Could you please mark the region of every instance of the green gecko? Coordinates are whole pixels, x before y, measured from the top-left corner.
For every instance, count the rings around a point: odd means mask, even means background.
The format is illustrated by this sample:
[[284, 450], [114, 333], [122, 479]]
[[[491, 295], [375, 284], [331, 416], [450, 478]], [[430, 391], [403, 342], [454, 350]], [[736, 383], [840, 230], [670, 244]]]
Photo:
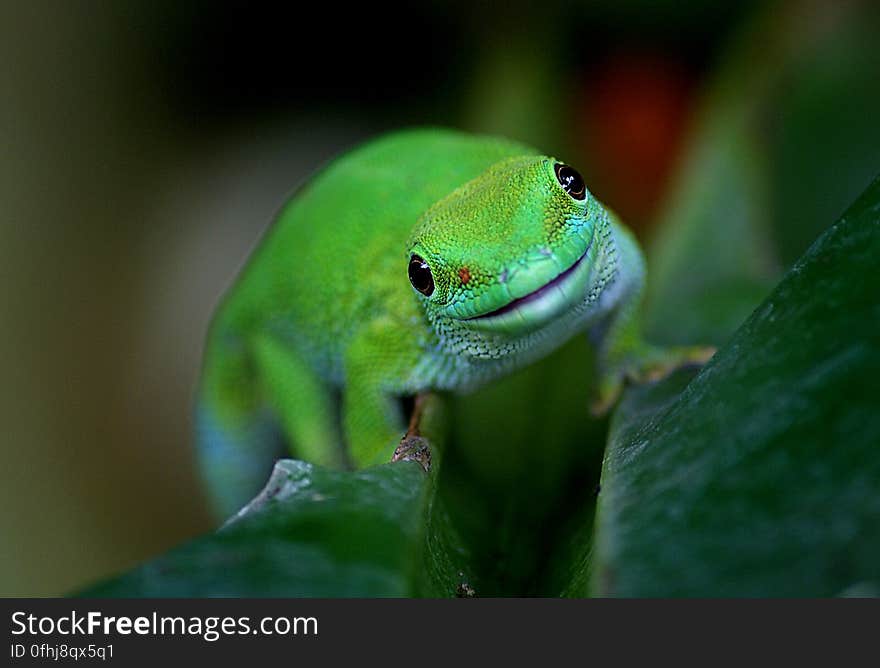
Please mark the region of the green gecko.
[[216, 511], [224, 516], [236, 510], [264, 484], [269, 465], [285, 445], [298, 458], [333, 467], [366, 467], [396, 458], [423, 457], [416, 409], [407, 431], [401, 397], [422, 397], [431, 392], [465, 392], [541, 358], [579, 332], [586, 332], [597, 349], [600, 373], [594, 412], [604, 412], [614, 403], [626, 379], [638, 382], [660, 377], [680, 365], [705, 361], [712, 350], [701, 348], [660, 349], [642, 342], [638, 314], [645, 281], [645, 263], [634, 236], [589, 192], [576, 169], [517, 142], [447, 130], [426, 129], [391, 133], [361, 146], [330, 163], [293, 196], [282, 210], [216, 313], [207, 342], [197, 404], [197, 438], [202, 467]]

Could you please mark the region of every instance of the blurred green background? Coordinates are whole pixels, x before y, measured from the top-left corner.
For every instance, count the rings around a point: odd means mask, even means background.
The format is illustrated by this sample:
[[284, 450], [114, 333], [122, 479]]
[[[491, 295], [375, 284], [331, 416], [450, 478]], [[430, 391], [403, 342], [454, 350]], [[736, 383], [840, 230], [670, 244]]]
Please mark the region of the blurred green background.
[[[308, 11], [223, 2], [5, 3], [0, 11], [0, 267], [3, 437], [0, 441], [0, 595], [57, 595], [124, 568], [209, 528], [192, 464], [190, 410], [203, 335], [214, 304], [286, 194], [329, 157], [370, 135], [409, 124], [440, 124], [510, 135], [579, 166], [595, 194], [622, 215], [657, 256], [655, 302], [682, 296], [723, 300], [726, 288], [747, 281], [754, 299], [743, 301], [742, 316], [880, 171], [880, 11], [871, 2], [646, 2], [545, 2], [500, 5], [454, 2], [353, 9], [317, 5]], [[663, 234], [673, 224], [698, 229], [709, 218], [728, 261], [684, 275], [671, 258], [708, 241], [699, 234]], [[654, 337], [672, 340], [687, 322], [668, 322], [652, 311]], [[708, 340], [722, 339], [738, 322], [718, 322], [698, 333]]]

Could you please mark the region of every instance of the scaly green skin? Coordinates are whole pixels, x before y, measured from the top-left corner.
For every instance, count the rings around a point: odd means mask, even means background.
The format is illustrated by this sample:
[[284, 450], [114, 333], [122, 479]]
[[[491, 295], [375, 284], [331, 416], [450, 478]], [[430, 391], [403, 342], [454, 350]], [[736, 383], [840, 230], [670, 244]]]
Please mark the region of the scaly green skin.
[[[248, 500], [265, 479], [266, 465], [284, 444], [298, 457], [330, 466], [364, 466], [388, 461], [406, 427], [398, 398], [428, 391], [466, 391], [543, 356], [579, 331], [589, 331], [599, 351], [602, 371], [598, 407], [606, 410], [615, 399], [626, 375], [635, 379], [656, 375], [702, 355], [694, 350], [660, 351], [640, 343], [637, 318], [645, 265], [632, 235], [589, 193], [580, 201], [567, 194], [555, 177], [555, 160], [519, 143], [443, 130], [415, 130], [391, 134], [357, 148], [322, 170], [287, 204], [215, 316], [208, 341], [198, 403], [198, 437], [204, 471], [218, 512], [226, 515]], [[414, 253], [429, 265], [436, 286], [429, 297], [415, 291], [407, 277], [407, 266]], [[497, 314], [492, 313], [527, 295], [531, 296]]]

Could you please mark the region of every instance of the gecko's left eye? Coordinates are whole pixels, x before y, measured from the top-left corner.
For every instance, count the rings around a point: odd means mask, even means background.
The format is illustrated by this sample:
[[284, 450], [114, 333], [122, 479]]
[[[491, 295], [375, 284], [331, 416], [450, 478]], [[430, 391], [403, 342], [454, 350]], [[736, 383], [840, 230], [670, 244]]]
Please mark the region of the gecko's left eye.
[[586, 190], [584, 180], [577, 170], [563, 163], [555, 163], [554, 168], [555, 174], [558, 181], [564, 190], [573, 198], [577, 200], [585, 200]]
[[430, 296], [434, 291], [434, 282], [431, 270], [429, 266], [425, 260], [419, 256], [415, 254], [411, 256], [408, 269], [409, 278], [412, 285], [418, 291], [426, 296]]

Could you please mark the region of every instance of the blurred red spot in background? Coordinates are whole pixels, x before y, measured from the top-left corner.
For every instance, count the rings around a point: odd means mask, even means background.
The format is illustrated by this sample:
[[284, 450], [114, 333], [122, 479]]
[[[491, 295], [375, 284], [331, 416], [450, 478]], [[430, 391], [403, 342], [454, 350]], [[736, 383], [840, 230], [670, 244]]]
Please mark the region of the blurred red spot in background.
[[585, 130], [584, 143], [593, 169], [591, 189], [633, 227], [642, 228], [655, 211], [668, 183], [670, 174], [680, 150], [692, 103], [691, 78], [681, 65], [661, 55], [638, 53], [619, 53], [605, 60], [589, 75], [582, 90], [581, 112]]

